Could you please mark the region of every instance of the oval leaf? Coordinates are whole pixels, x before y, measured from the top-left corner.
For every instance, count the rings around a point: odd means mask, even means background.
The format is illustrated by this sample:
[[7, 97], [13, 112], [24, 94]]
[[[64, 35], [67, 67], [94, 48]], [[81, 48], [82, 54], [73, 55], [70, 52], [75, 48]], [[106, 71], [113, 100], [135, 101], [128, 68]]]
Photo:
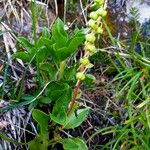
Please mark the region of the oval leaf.
[[86, 108], [82, 109], [78, 109], [77, 112], [77, 113], [76, 115], [74, 111], [72, 112], [71, 113], [67, 118], [66, 122], [64, 126], [65, 129], [72, 129], [79, 126], [79, 124], [80, 126], [82, 122], [86, 120], [87, 114], [88, 116], [89, 110], [91, 108]]
[[35, 137], [32, 141], [29, 142], [29, 150], [47, 150], [48, 146], [48, 140], [40, 136]]
[[56, 101], [60, 99], [64, 99], [64, 98], [69, 100], [70, 101], [72, 94], [70, 86], [66, 83], [60, 82], [51, 82], [48, 86], [45, 92], [46, 92], [46, 94], [51, 100], [52, 101]]
[[78, 138], [67, 138], [69, 139], [65, 138], [67, 139], [63, 139], [61, 143], [63, 144], [63, 146], [64, 150], [88, 150], [87, 146], [83, 140]]
[[32, 113], [32, 118], [33, 116], [34, 120], [36, 120], [40, 126], [40, 133], [43, 135], [48, 134], [48, 126], [49, 116], [42, 111], [38, 110], [39, 109], [34, 109]]

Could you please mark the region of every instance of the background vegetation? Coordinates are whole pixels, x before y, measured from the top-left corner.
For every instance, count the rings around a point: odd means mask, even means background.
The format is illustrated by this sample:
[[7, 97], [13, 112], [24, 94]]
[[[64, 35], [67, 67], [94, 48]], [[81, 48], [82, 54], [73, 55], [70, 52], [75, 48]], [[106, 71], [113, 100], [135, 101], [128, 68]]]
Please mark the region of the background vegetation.
[[145, 34], [149, 32], [149, 22], [142, 26], [138, 21], [138, 12], [134, 7], [131, 11], [131, 18], [128, 24], [127, 36], [117, 36], [117, 27], [111, 22], [113, 17], [109, 8], [109, 2], [102, 0], [86, 1], [39, 1], [31, 2], [12, 0], [14, 1], [4, 0], [0, 1], [1, 12], [1, 20], [0, 24], [1, 32], [0, 64], [0, 91], [1, 95], [0, 108], [1, 112], [0, 119], [0, 149], [18, 149], [45, 150], [49, 149], [54, 150], [58, 149], [71, 150], [95, 150], [99, 149], [110, 150], [140, 150], [150, 150], [150, 137], [149, 133], [150, 127], [150, 113], [149, 109], [150, 93], [150, 54], [149, 50], [150, 46], [149, 35]]

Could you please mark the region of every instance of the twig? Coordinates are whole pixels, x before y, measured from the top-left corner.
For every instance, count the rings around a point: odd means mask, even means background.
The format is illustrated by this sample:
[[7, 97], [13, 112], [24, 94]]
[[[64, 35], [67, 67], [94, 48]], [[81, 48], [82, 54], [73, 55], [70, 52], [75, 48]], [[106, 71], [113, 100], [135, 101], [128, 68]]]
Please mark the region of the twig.
[[54, 0], [55, 4], [55, 8], [56, 18], [58, 17], [58, 9], [57, 0]]
[[64, 0], [64, 22], [66, 25], [66, 18], [67, 6], [67, 0]]
[[106, 50], [109, 49], [113, 49], [111, 48], [116, 49], [118, 48], [112, 47], [108, 47], [110, 48], [102, 49], [98, 49], [98, 51], [105, 52], [112, 55], [119, 55], [126, 58], [130, 58], [131, 56], [128, 54], [118, 52], [110, 51]]
[[84, 18], [86, 25], [87, 23], [87, 18], [84, 12], [83, 3], [82, 5], [82, 0], [79, 0], [81, 9], [82, 10], [82, 14]]

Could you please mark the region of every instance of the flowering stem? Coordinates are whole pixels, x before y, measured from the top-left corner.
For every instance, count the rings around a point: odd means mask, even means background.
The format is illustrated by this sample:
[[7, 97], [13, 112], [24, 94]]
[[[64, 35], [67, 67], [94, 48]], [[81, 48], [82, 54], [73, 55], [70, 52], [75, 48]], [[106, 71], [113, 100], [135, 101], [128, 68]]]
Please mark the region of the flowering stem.
[[[73, 95], [70, 106], [69, 107], [67, 113], [67, 117], [71, 112], [72, 110], [78, 95], [78, 92], [80, 88], [81, 82], [81, 80], [77, 80], [76, 86], [75, 87], [73, 91]], [[80, 68], [80, 72], [85, 72], [86, 70], [86, 68], [81, 64], [79, 68]], [[87, 51], [84, 55], [84, 56], [88, 55]]]
[[74, 89], [73, 93], [73, 97], [71, 101], [71, 103], [69, 107], [67, 113], [67, 117], [69, 115], [72, 110], [76, 100], [80, 86], [81, 82], [82, 81], [78, 80], [75, 88]]
[[80, 63], [79, 70], [80, 70], [76, 75], [77, 81], [76, 86], [73, 92], [73, 97], [71, 101], [71, 103], [68, 109], [67, 114], [68, 116], [72, 110], [75, 103], [76, 99], [78, 95], [78, 92], [80, 88], [81, 81], [85, 79], [85, 73], [87, 69], [93, 66], [90, 62], [89, 60], [89, 56], [97, 52], [97, 50], [95, 46], [96, 35], [101, 34], [102, 34], [103, 30], [102, 29], [102, 18], [106, 16], [107, 14], [106, 8], [107, 4], [107, 0], [94, 0], [94, 5], [100, 6], [99, 7], [99, 9], [90, 13], [90, 19], [87, 24], [89, 26], [90, 30], [90, 31], [85, 37], [85, 43], [84, 50], [85, 54], [84, 54], [83, 58], [80, 59]]

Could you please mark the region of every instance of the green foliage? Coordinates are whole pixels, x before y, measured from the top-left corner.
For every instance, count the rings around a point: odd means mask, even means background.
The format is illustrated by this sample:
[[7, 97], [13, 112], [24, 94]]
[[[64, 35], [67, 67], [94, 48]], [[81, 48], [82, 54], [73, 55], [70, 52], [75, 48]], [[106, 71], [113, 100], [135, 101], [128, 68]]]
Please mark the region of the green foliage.
[[[39, 133], [33, 140], [29, 142], [29, 146], [30, 150], [35, 150], [37, 149], [46, 150], [49, 148], [47, 147], [51, 145], [54, 143], [62, 143], [64, 148], [64, 149], [73, 150], [77, 149], [80, 150], [81, 148], [87, 150], [87, 147], [83, 140], [82, 140], [78, 138], [72, 138], [64, 139], [58, 138], [51, 140], [49, 138], [49, 130], [48, 125], [50, 121], [50, 119], [49, 115], [45, 114], [44, 112], [37, 109], [34, 109], [32, 113], [32, 116], [35, 121], [37, 121], [39, 128]], [[86, 118], [89, 111], [89, 108], [84, 108], [86, 109], [79, 109], [78, 111], [77, 118], [75, 115], [74, 109], [72, 112], [70, 115], [65, 117], [67, 118], [64, 124], [62, 122], [63, 127], [67, 129], [72, 128], [74, 128], [80, 125]], [[58, 123], [59, 123], [63, 121], [62, 115], [61, 118], [57, 117], [55, 117], [57, 121], [58, 119]], [[62, 111], [61, 112], [59, 108], [60, 114], [63, 114]], [[54, 117], [51, 117], [51, 119], [54, 118]], [[55, 120], [55, 119], [53, 120], [56, 122]]]
[[48, 63], [40, 63], [39, 67], [40, 71], [43, 76], [43, 78], [47, 76], [48, 76], [49, 79], [54, 80], [56, 79], [56, 75], [57, 71], [56, 67], [52, 64]]
[[[24, 101], [16, 105], [23, 104], [30, 104], [30, 110], [40, 104], [49, 106], [50, 103], [53, 109], [48, 114], [38, 109], [33, 109], [32, 115], [33, 119], [37, 122], [38, 134], [33, 140], [29, 142], [29, 146], [31, 150], [39, 149], [44, 150], [48, 149], [48, 146], [53, 145], [57, 143], [62, 143], [65, 149], [70, 148], [69, 144], [74, 145], [72, 148], [81, 149], [87, 149], [86, 144], [81, 140], [77, 138], [67, 139], [61, 140], [60, 133], [56, 133], [59, 138], [55, 137], [53, 139], [49, 139], [49, 123], [53, 124], [57, 130], [57, 124], [62, 125], [65, 129], [74, 128], [80, 126], [83, 121], [85, 121], [89, 111], [89, 108], [79, 109], [77, 108], [72, 110], [72, 112], [68, 117], [67, 113], [68, 107], [72, 99], [72, 93], [73, 91], [72, 86], [74, 86], [76, 80], [75, 77], [77, 71], [78, 65], [77, 63], [69, 63], [69, 58], [76, 52], [78, 48], [82, 43], [85, 36], [82, 30], [75, 30], [72, 34], [68, 34], [64, 27], [64, 23], [58, 18], [53, 25], [51, 31], [45, 27], [42, 34], [38, 39], [36, 36], [36, 41], [30, 41], [24, 37], [20, 37], [17, 39], [18, 45], [21, 49], [21, 50], [15, 53], [13, 57], [18, 58], [30, 65], [34, 66], [37, 71], [36, 79], [39, 88], [38, 91], [41, 91], [36, 97], [30, 100]], [[75, 111], [77, 111], [77, 116], [75, 115]], [[34, 92], [37, 93], [37, 91]]]
[[46, 150], [48, 148], [49, 138], [48, 126], [49, 120], [49, 116], [43, 112], [37, 109], [34, 109], [32, 113], [32, 115], [34, 119], [35, 120], [37, 121], [40, 129], [39, 134], [40, 135], [38, 135], [31, 141], [29, 143], [30, 150], [37, 150], [35, 149]]
[[57, 101], [61, 99], [63, 100], [65, 98], [67, 102], [66, 103], [70, 102], [70, 100], [72, 96], [72, 92], [70, 86], [66, 83], [60, 82], [61, 81], [57, 82], [51, 82], [48, 86], [45, 92], [47, 96], [52, 100], [50, 101]]
[[132, 10], [132, 15], [134, 15], [132, 22], [132, 25], [134, 25], [134, 28], [130, 38], [126, 43], [119, 41], [116, 42], [111, 34], [109, 29], [107, 25], [105, 24], [113, 46], [116, 47], [122, 46], [123, 50], [124, 56], [117, 52], [112, 54], [114, 55], [110, 57], [110, 60], [116, 69], [117, 73], [116, 77], [113, 79], [112, 86], [113, 89], [115, 84], [115, 93], [114, 98], [117, 100], [123, 100], [122, 108], [124, 109], [125, 113], [124, 119], [122, 120], [121, 124], [110, 128], [106, 131], [100, 131], [104, 134], [112, 133], [117, 135], [112, 139], [104, 146], [101, 148], [104, 149], [110, 148], [113, 150], [120, 149], [149, 149], [150, 146], [149, 143], [150, 138], [148, 132], [150, 128], [149, 119], [150, 121], [150, 111], [149, 113], [150, 101], [149, 93], [150, 85], [149, 83], [150, 79], [150, 63], [149, 56], [147, 52], [147, 48], [149, 44], [149, 40], [143, 37], [139, 24], [137, 20], [138, 16], [136, 10]]
[[[23, 61], [33, 65], [37, 67], [38, 81], [42, 84], [49, 81], [49, 80], [54, 81], [59, 79], [62, 78], [68, 81], [69, 80], [74, 80], [74, 79], [76, 72], [76, 65], [67, 66], [66, 62], [69, 58], [71, 56], [76, 52], [78, 47], [80, 46], [83, 41], [85, 36], [83, 31], [81, 30], [76, 29], [72, 34], [68, 34], [66, 30], [64, 28], [64, 23], [58, 18], [52, 27], [51, 32], [48, 29], [44, 28], [43, 31], [42, 35], [35, 41], [37, 42], [30, 41], [26, 38], [25, 37], [21, 37], [17, 38], [18, 45], [21, 49], [13, 55], [15, 56], [13, 57], [21, 59]], [[63, 66], [60, 64], [64, 63], [64, 65]]]
[[35, 60], [39, 62], [37, 63], [45, 62], [46, 58], [51, 55], [53, 60], [56, 62], [54, 63], [59, 63], [64, 60], [71, 56], [77, 49], [79, 45], [83, 42], [84, 38], [84, 34], [82, 30], [76, 30], [74, 34], [75, 35], [69, 36], [67, 32], [65, 31], [63, 22], [58, 18], [55, 22], [52, 28], [51, 33], [51, 37], [49, 34], [47, 30], [43, 30], [43, 36], [39, 38], [35, 44], [33, 44], [23, 37], [18, 38], [18, 43], [26, 50], [23, 52], [17, 52], [15, 55], [16, 58], [19, 58], [29, 63], [32, 59], [37, 59]]
[[77, 68], [75, 65], [74, 66], [68, 67], [65, 68], [64, 73], [64, 79], [68, 81], [75, 81], [76, 80], [75, 77], [76, 72]]
[[54, 44], [56, 49], [59, 50], [57, 49], [64, 48], [67, 44], [68, 40], [68, 36], [64, 28], [64, 25], [62, 21], [58, 18], [55, 22], [55, 23], [52, 28], [52, 35], [51, 39], [53, 44]]
[[65, 121], [64, 128], [67, 129], [72, 129], [77, 127], [84, 121], [85, 121], [86, 118], [89, 112], [89, 108], [86, 108], [82, 109], [78, 109], [76, 113], [77, 113], [76, 115], [74, 111], [70, 112], [72, 113], [67, 117], [66, 123]]
[[35, 46], [31, 43], [30, 42], [27, 38], [23, 37], [18, 37], [17, 40], [18, 43], [22, 45], [22, 47], [27, 51], [29, 51]]
[[[23, 100], [0, 110], [4, 111], [24, 105], [30, 104], [29, 109], [33, 109], [32, 117], [37, 125], [37, 129], [38, 133], [33, 140], [27, 143], [30, 150], [46, 150], [58, 143], [63, 145], [64, 150], [86, 150], [88, 149], [84, 141], [79, 138], [62, 138], [60, 134], [62, 130], [69, 129], [73, 129], [81, 125], [86, 119], [89, 112], [90, 108], [81, 108], [76, 104], [69, 115], [67, 113], [68, 108], [73, 96], [73, 87], [75, 86], [77, 69], [79, 68], [79, 64], [73, 60], [70, 60], [84, 40], [85, 36], [83, 30], [76, 29], [70, 33], [66, 31], [63, 21], [58, 18], [55, 22], [50, 31], [48, 28], [44, 28], [40, 37], [37, 37], [36, 32], [36, 24], [35, 9], [33, 4], [31, 1], [32, 11], [33, 31], [34, 41], [24, 37], [18, 37], [17, 39], [18, 51], [14, 54], [14, 58], [20, 59], [28, 65], [32, 65], [36, 73], [35, 78], [36, 82], [38, 88], [33, 90], [33, 95], [24, 96], [25, 92], [21, 95]], [[150, 46], [150, 42], [148, 38], [143, 36], [141, 28], [138, 22], [138, 12], [135, 8], [131, 10], [132, 19], [131, 24], [135, 26], [131, 35], [127, 42], [123, 42], [112, 36], [111, 32], [104, 19], [101, 25], [104, 24], [109, 36], [113, 50], [113, 52], [102, 50], [102, 52], [96, 53], [90, 59], [94, 61], [98, 60], [100, 65], [105, 65], [107, 70], [107, 65], [112, 65], [111, 67], [115, 70], [115, 74], [117, 74], [109, 86], [114, 90], [114, 84], [115, 86], [114, 99], [113, 103], [118, 100], [122, 100], [123, 102], [121, 106], [124, 112], [123, 120], [121, 120], [120, 124], [104, 128], [96, 131], [90, 138], [90, 140], [100, 133], [104, 134], [113, 134], [113, 138], [105, 145], [101, 145], [101, 150], [110, 149], [114, 150], [121, 149], [145, 150], [150, 148], [150, 137], [149, 133], [150, 127], [150, 60], [150, 54], [149, 50]], [[84, 82], [86, 85], [91, 86], [96, 79], [92, 74], [86, 74]], [[12, 143], [22, 145], [27, 144], [14, 141], [0, 133], [0, 137]], [[94, 44], [95, 38], [88, 37], [90, 45], [92, 42], [95, 50], [96, 49]], [[66, 3], [77, 4], [77, 0], [73, 0]], [[4, 76], [4, 81], [3, 88], [5, 91], [6, 77]], [[100, 7], [96, 5], [90, 8], [95, 10]], [[42, 111], [42, 106], [43, 106], [49, 109]], [[83, 6], [88, 2], [83, 0]], [[114, 106], [119, 106], [118, 102]], [[77, 5], [73, 5], [74, 9]], [[115, 115], [119, 118], [119, 114]], [[4, 94], [2, 92], [2, 99]]]
[[95, 76], [91, 74], [86, 74], [85, 76], [85, 80], [84, 81], [85, 85], [89, 86], [90, 87], [93, 85], [95, 84], [93, 84], [96, 80]]
[[67, 83], [59, 82], [53, 82], [49, 84], [46, 90], [46, 94], [53, 103], [53, 101], [55, 102], [55, 106], [53, 108], [52, 114], [50, 115], [51, 119], [57, 123], [61, 124], [65, 124], [63, 123], [67, 121], [66, 120], [67, 117], [66, 112], [68, 108], [68, 106], [72, 98], [72, 90], [68, 84]]
[[37, 121], [39, 126], [40, 126], [40, 133], [41, 135], [45, 135], [48, 134], [48, 128], [49, 116], [43, 112], [37, 109], [34, 109], [32, 113], [32, 115], [33, 119]]
[[47, 150], [48, 148], [48, 143], [47, 139], [45, 139], [41, 136], [36, 136], [38, 137], [34, 137], [36, 138], [30, 142], [29, 143], [29, 149], [32, 150], [39, 150], [37, 149], [43, 150]]
[[67, 139], [63, 139], [61, 142], [63, 145], [64, 150], [88, 150], [88, 149], [84, 141], [78, 138], [69, 138]]

